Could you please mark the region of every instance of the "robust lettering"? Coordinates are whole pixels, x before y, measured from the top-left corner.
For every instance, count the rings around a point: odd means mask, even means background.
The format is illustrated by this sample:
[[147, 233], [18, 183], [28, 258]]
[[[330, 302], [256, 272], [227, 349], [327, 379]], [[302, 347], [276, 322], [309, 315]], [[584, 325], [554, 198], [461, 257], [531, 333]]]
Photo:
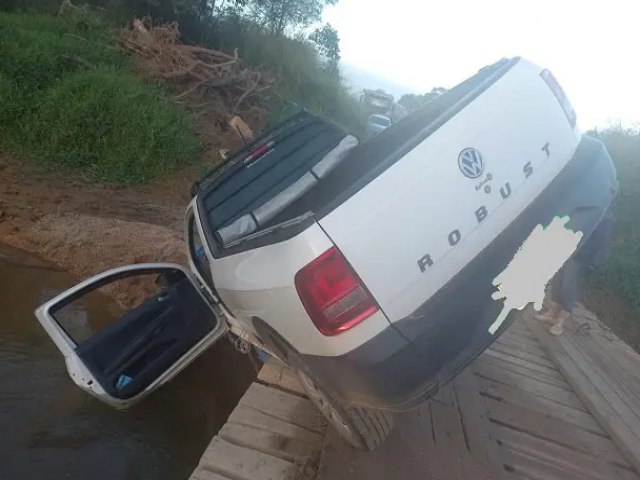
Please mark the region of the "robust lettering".
[[542, 147], [542, 149], [546, 154], [547, 157], [551, 156], [550, 155], [550, 146], [548, 142]]
[[423, 274], [426, 271], [427, 267], [431, 267], [433, 264], [433, 262], [430, 255], [428, 254], [422, 257], [422, 258], [418, 260], [418, 265], [420, 269], [420, 270]]
[[457, 230], [452, 231], [448, 236], [449, 242], [451, 246], [454, 246], [460, 241], [461, 237], [460, 231], [456, 229]]
[[483, 221], [487, 216], [488, 212], [485, 206], [482, 206], [476, 210], [475, 213], [476, 218], [478, 222], [479, 223]]
[[[430, 267], [435, 264], [430, 254], [426, 254], [416, 262], [422, 274]], [[451, 247], [458, 245], [462, 237], [461, 233], [459, 229], [455, 229], [448, 234], [448, 241]], [[481, 206], [474, 211], [477, 222], [481, 223], [487, 218], [489, 213], [486, 206]], [[512, 195], [512, 187], [510, 182], [505, 182], [500, 188], [500, 195], [504, 201]], [[489, 172], [485, 179], [474, 187], [478, 191], [484, 187], [485, 193], [491, 193], [491, 187], [486, 183], [494, 178]], [[534, 172], [534, 167], [531, 162], [527, 162], [522, 167], [522, 171], [526, 179], [530, 177]], [[550, 158], [550, 145], [548, 142], [540, 148]], [[437, 254], [435, 258], [439, 258]]]
[[508, 181], [505, 185], [500, 188], [500, 193], [503, 199], [506, 199], [511, 193], [511, 187], [509, 182]]

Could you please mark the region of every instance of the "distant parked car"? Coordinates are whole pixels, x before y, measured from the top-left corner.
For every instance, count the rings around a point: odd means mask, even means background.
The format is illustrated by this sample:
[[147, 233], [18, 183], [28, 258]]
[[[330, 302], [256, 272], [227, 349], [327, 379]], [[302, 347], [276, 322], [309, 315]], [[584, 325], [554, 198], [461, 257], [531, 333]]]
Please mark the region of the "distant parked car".
[[369, 116], [367, 124], [367, 129], [368, 133], [372, 136], [376, 134], [381, 132], [392, 124], [392, 122], [390, 118], [384, 115], [378, 114], [373, 114]]

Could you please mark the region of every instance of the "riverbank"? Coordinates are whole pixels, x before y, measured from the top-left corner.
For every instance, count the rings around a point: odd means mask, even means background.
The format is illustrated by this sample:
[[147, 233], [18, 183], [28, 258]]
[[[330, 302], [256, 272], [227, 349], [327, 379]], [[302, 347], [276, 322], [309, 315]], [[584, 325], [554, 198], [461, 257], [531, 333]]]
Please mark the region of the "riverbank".
[[[76, 176], [45, 173], [0, 154], [0, 242], [22, 250], [0, 249], [0, 303], [6, 313], [2, 330], [0, 390], [0, 429], [8, 435], [0, 451], [2, 478], [36, 479], [45, 476], [82, 478], [93, 475], [96, 480], [111, 478], [185, 478], [198, 462], [199, 456], [212, 436], [216, 434], [255, 377], [255, 371], [245, 355], [236, 352], [231, 343], [223, 341], [207, 351], [177, 378], [139, 406], [124, 412], [114, 410], [81, 391], [69, 379], [61, 355], [33, 317], [33, 310], [53, 292], [68, 288], [81, 279], [109, 268], [132, 263], [162, 261], [187, 264], [183, 236], [183, 215], [189, 199], [188, 190], [197, 172], [184, 171], [163, 182], [133, 188], [91, 184]], [[121, 304], [127, 304], [135, 298], [136, 290], [129, 288], [123, 291], [110, 292]]]
[[[36, 306], [57, 292], [73, 286], [77, 279], [60, 268], [25, 252], [0, 244], [0, 309], [3, 313], [0, 325], [0, 401], [0, 476], [3, 480], [74, 479], [111, 480], [115, 479], [180, 480], [188, 477], [210, 440], [219, 430], [255, 377], [255, 372], [245, 356], [236, 351], [230, 342], [224, 341], [205, 352], [174, 380], [140, 404], [124, 411], [115, 410], [82, 391], [69, 378], [63, 357], [32, 314]], [[100, 302], [93, 306], [109, 307]]]
[[[0, 155], [0, 242], [32, 253], [52, 262], [81, 279], [120, 265], [148, 262], [170, 262], [183, 264], [187, 262], [183, 237], [183, 215], [189, 200], [188, 190], [196, 173], [186, 170], [162, 182], [133, 188], [120, 186], [88, 184], [81, 177], [68, 174], [45, 173], [11, 158]], [[120, 292], [119, 300], [126, 302], [127, 292]]]

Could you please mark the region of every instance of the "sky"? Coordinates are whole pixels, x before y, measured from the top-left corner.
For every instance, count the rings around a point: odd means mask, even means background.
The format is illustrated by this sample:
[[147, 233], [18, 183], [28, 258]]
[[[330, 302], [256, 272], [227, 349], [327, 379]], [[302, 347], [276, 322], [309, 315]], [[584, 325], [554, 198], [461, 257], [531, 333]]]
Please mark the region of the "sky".
[[339, 31], [342, 63], [371, 73], [403, 86], [409, 91], [427, 91], [436, 86], [451, 87], [473, 74], [480, 68], [504, 57], [521, 56], [551, 70], [569, 96], [578, 115], [578, 122], [583, 129], [619, 121], [629, 125], [640, 120], [640, 0], [579, 1], [567, 0], [397, 0], [339, 0], [338, 4], [326, 8], [323, 19]]

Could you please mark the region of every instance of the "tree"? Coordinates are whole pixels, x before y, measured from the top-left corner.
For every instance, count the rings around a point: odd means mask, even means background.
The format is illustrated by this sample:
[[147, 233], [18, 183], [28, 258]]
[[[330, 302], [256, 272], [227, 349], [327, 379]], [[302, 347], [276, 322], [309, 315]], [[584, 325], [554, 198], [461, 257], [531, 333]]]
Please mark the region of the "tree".
[[259, 25], [268, 30], [271, 34], [279, 36], [289, 33], [293, 33], [292, 30], [298, 30], [321, 20], [322, 12], [325, 6], [336, 4], [338, 0], [250, 0], [248, 3], [249, 10]]
[[447, 92], [447, 89], [440, 87], [435, 87], [431, 91], [421, 95], [417, 94], [406, 94], [401, 97], [397, 102], [404, 107], [410, 112], [415, 110], [421, 107], [443, 93]]
[[338, 66], [340, 58], [340, 48], [339, 43], [340, 41], [337, 30], [333, 28], [329, 23], [315, 30], [309, 37], [309, 38], [315, 45], [321, 57], [325, 62], [327, 69], [333, 73], [338, 73]]
[[124, 0], [132, 6], [139, 4], [156, 16], [161, 16], [170, 19], [191, 15], [197, 16], [201, 21], [211, 17], [218, 11], [225, 8], [234, 7], [243, 8], [246, 4], [248, 0]]

